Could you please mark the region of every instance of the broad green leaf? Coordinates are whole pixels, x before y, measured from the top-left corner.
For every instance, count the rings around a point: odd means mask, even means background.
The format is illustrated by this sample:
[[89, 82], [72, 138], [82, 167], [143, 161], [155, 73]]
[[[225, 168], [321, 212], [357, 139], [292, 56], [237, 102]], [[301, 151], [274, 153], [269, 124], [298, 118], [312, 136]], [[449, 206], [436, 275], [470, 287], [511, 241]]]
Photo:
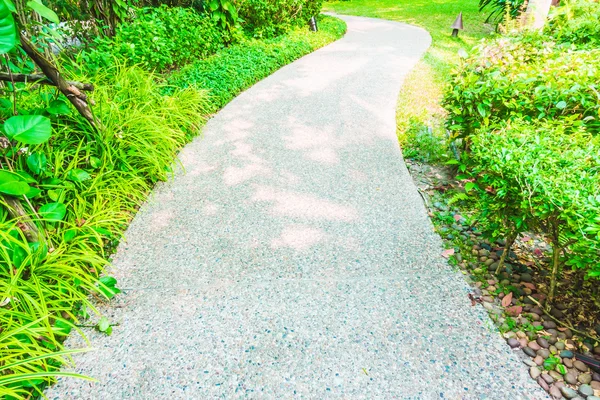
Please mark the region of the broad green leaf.
[[40, 174], [46, 170], [47, 162], [47, 158], [45, 154], [40, 152], [36, 152], [31, 154], [26, 160], [28, 168], [35, 174]]
[[43, 218], [52, 221], [61, 221], [65, 217], [66, 213], [66, 206], [61, 203], [48, 203], [41, 207], [38, 212]]
[[0, 54], [5, 54], [12, 50], [17, 45], [17, 32], [15, 22], [12, 13], [14, 10], [14, 6], [11, 1], [7, 3], [6, 0], [2, 0], [0, 3]]
[[27, 2], [27, 6], [31, 8], [41, 16], [56, 24], [61, 23], [57, 15], [54, 11], [47, 7], [39, 0], [32, 0]]
[[49, 114], [54, 115], [69, 115], [71, 114], [71, 110], [67, 103], [65, 101], [61, 100], [55, 100], [50, 103], [50, 104], [48, 108], [46, 108], [46, 110]]
[[567, 104], [565, 101], [561, 101], [556, 104], [556, 108], [561, 109], [561, 110], [566, 108]]
[[16, 174], [6, 171], [0, 170], [0, 193], [2, 193], [14, 196], [19, 196], [29, 193], [30, 187], [21, 177]]
[[65, 242], [69, 242], [74, 239], [77, 235], [77, 229], [73, 228], [66, 230], [63, 234], [63, 238]]
[[83, 182], [92, 178], [91, 177], [86, 171], [79, 169], [76, 169], [69, 171], [66, 178], [74, 182]]
[[89, 161], [91, 166], [94, 168], [99, 168], [102, 164], [101, 160], [99, 158], [91, 156]]
[[37, 182], [30, 174], [23, 170], [17, 170], [19, 171], [15, 171], [14, 174], [19, 176], [21, 180], [28, 184], [31, 183], [37, 183]]
[[34, 187], [30, 187], [29, 191], [26, 194], [27, 197], [30, 198], [30, 199], [35, 197], [42, 193], [42, 190], [38, 188]]
[[465, 191], [467, 193], [474, 189], [476, 186], [477, 185], [473, 182], [467, 182], [464, 187]]
[[50, 138], [52, 132], [51, 121], [46, 117], [38, 115], [25, 115], [21, 116], [14, 116], [10, 118], [5, 122], [4, 127], [6, 134], [9, 138], [25, 144], [32, 144], [32, 145], [44, 143]]

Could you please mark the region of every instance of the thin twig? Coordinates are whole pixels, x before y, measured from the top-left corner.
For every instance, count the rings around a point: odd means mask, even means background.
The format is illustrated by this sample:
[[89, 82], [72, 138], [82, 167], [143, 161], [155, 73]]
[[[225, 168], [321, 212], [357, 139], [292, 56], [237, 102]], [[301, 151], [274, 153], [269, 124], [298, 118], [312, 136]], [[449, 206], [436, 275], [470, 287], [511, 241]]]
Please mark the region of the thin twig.
[[562, 321], [561, 321], [552, 315], [547, 311], [544, 308], [537, 300], [530, 296], [527, 296], [531, 301], [541, 309], [544, 313], [546, 315], [558, 324], [563, 326], [580, 335], [592, 340], [596, 342], [600, 342], [600, 339], [590, 336], [586, 333], [577, 329], [566, 323]]

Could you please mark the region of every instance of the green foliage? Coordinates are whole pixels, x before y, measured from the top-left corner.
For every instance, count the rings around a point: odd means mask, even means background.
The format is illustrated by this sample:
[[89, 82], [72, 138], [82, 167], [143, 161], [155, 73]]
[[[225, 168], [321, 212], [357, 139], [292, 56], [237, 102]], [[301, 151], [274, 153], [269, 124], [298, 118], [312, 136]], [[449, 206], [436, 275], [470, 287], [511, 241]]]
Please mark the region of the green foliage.
[[311, 17], [319, 15], [322, 5], [322, 0], [235, 0], [235, 3], [239, 10], [239, 14], [244, 23], [244, 27], [255, 37], [266, 38], [270, 38], [284, 33], [293, 27], [306, 25]]
[[475, 177], [482, 211], [481, 216], [497, 223], [500, 234], [507, 235], [511, 230], [521, 232], [528, 229], [536, 229], [554, 236], [553, 243], [563, 253], [567, 265], [586, 270], [590, 276], [600, 276], [600, 247], [594, 237], [585, 232], [593, 226], [600, 211], [600, 137], [590, 135], [581, 127], [566, 127], [563, 121], [541, 124], [514, 122], [501, 129], [493, 131], [483, 130], [473, 136], [469, 154], [470, 174]]
[[211, 96], [212, 111], [222, 107], [239, 93], [261, 79], [269, 75], [282, 66], [342, 36], [346, 29], [346, 25], [338, 19], [323, 16], [320, 24], [321, 30], [317, 33], [309, 32], [307, 28], [295, 30], [286, 35], [268, 40], [251, 40], [226, 48], [214, 56], [191, 64], [171, 76], [168, 81], [175, 87], [186, 87], [190, 86], [209, 91]]
[[101, 37], [96, 38], [90, 49], [80, 53], [80, 64], [88, 71], [98, 71], [119, 61], [132, 65], [139, 65], [148, 70], [164, 71], [184, 65], [194, 60], [203, 59], [224, 47], [227, 37], [207, 15], [198, 13], [192, 9], [162, 6], [157, 8], [146, 8], [136, 9], [136, 17], [127, 23], [119, 24], [113, 38]]
[[208, 9], [212, 18], [222, 29], [226, 31], [230, 31], [234, 29], [238, 21], [238, 13], [236, 8], [233, 3], [229, 0], [209, 0], [208, 5]]
[[591, 133], [596, 134], [600, 131], [599, 113], [600, 107], [597, 84], [600, 79], [600, 50], [574, 50], [560, 47], [533, 33], [520, 36], [504, 37], [487, 42], [475, 49], [475, 55], [458, 68], [450, 83], [452, 89], [445, 94], [444, 105], [449, 112], [447, 127], [455, 137], [466, 138], [479, 128], [493, 127], [505, 120], [522, 119], [531, 121], [561, 118], [586, 126]]
[[[23, 396], [53, 381], [66, 357], [61, 352], [64, 335], [83, 318], [78, 310], [95, 310], [88, 297], [91, 292], [108, 300], [119, 292], [114, 278], [100, 276], [108, 262], [107, 257], [154, 182], [167, 178], [172, 161], [181, 147], [197, 133], [207, 109], [207, 95], [195, 90], [176, 90], [169, 96], [163, 96], [164, 88], [155, 83], [156, 77], [137, 68], [117, 66], [102, 73], [97, 79], [105, 84], [97, 87], [94, 97], [98, 105], [95, 111], [104, 126], [101, 131], [95, 131], [78, 115], [52, 117], [53, 139], [22, 149], [14, 139], [4, 151], [15, 173], [0, 169], [0, 182], [6, 183], [5, 174], [24, 185], [18, 195], [35, 188], [36, 194], [23, 204], [28, 215], [16, 218], [8, 214], [11, 205], [0, 196], [0, 302], [3, 306], [0, 321], [0, 347], [5, 363], [24, 362], [24, 369], [7, 370], [3, 373], [18, 379], [19, 373], [45, 372], [34, 381], [24, 379], [12, 381], [10, 387], [0, 389], [0, 393], [17, 390]], [[38, 92], [23, 90], [19, 95], [19, 101], [35, 109], [43, 109], [45, 102]], [[27, 219], [31, 220], [39, 231], [40, 240], [32, 243], [26, 237], [22, 223]], [[33, 322], [35, 327], [27, 341], [17, 347], [10, 344], [23, 337], [20, 328]], [[43, 88], [44, 93], [52, 94], [56, 89]], [[102, 331], [110, 333], [111, 324]]]
[[491, 11], [485, 22], [489, 22], [500, 23], [506, 15], [507, 12], [511, 18], [515, 18], [520, 15], [523, 10], [524, 5], [526, 4], [525, 0], [479, 0], [479, 7], [480, 11]]
[[562, 6], [544, 33], [522, 32], [484, 42], [455, 72], [444, 100], [449, 115], [447, 127], [462, 146], [461, 160], [457, 163], [466, 181], [465, 190], [477, 200], [477, 216], [489, 237], [506, 237], [509, 245], [520, 232], [535, 231], [545, 235], [553, 248], [550, 276], [549, 302], [553, 297], [557, 278], [563, 266], [584, 270], [590, 278], [600, 277], [599, 214], [600, 210], [600, 98], [598, 83], [600, 76], [600, 51], [589, 43], [595, 43], [593, 27], [584, 21], [600, 9], [600, 4], [583, 0]]
[[571, 43], [580, 46], [585, 46], [590, 48], [597, 47], [600, 43], [600, 5], [597, 1], [589, 0], [580, 0], [578, 1], [567, 1], [559, 7], [555, 8], [552, 12], [545, 28], [545, 33], [555, 38], [558, 42], [565, 43]]

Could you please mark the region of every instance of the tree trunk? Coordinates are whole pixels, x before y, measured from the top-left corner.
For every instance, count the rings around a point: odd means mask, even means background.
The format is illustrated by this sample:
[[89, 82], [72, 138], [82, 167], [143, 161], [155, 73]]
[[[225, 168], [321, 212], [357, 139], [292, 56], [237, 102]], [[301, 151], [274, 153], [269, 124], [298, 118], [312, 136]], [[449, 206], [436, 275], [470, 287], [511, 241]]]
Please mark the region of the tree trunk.
[[21, 32], [20, 37], [20, 41], [23, 49], [28, 55], [42, 71], [47, 78], [64, 94], [83, 117], [87, 119], [94, 128], [98, 128], [98, 124], [87, 102], [87, 96], [74, 86], [64, 79], [57, 67], [43, 56], [25, 36]]
[[498, 266], [495, 272], [495, 275], [499, 275], [503, 267], [504, 267], [505, 261], [509, 253], [511, 248], [515, 241], [517, 236], [516, 232], [509, 234], [506, 240], [506, 244], [502, 254], [499, 261]]
[[19, 227], [27, 239], [27, 241], [31, 243], [38, 242], [40, 238], [38, 227], [35, 224], [31, 219], [18, 199], [10, 196], [2, 196], [2, 198], [7, 207], [8, 214], [14, 219], [18, 221]]
[[551, 6], [553, 1], [551, 0], [530, 0], [525, 14], [525, 23], [527, 27], [534, 29], [542, 29], [546, 22], [549, 12]]

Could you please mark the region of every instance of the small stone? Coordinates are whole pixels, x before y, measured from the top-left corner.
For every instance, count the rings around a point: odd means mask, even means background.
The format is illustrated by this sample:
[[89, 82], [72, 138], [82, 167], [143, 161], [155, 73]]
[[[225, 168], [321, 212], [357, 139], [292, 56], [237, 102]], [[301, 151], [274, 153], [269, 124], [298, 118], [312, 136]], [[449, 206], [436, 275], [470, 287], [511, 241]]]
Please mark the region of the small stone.
[[487, 302], [484, 301], [483, 303], [483, 307], [490, 311], [493, 310], [493, 307], [491, 303]]
[[540, 316], [537, 314], [534, 313], [530, 313], [528, 314], [531, 319], [535, 321], [539, 321], [540, 320]]
[[560, 388], [562, 395], [568, 399], [573, 399], [578, 396], [577, 392], [574, 390], [566, 386]]
[[486, 259], [486, 260], [484, 264], [487, 266], [489, 266], [493, 264], [494, 263], [494, 259], [490, 258]]
[[526, 338], [527, 336], [524, 332], [520, 331], [517, 331], [516, 334], [517, 337], [520, 338]]
[[600, 355], [600, 346], [596, 346], [593, 350], [594, 354], [599, 355]]
[[531, 341], [527, 346], [536, 351], [540, 349], [541, 347], [537, 342]]
[[494, 299], [490, 296], [484, 296], [483, 295], [482, 300], [489, 303], [493, 303], [494, 301]]
[[537, 377], [537, 382], [546, 392], [549, 391], [549, 386], [547, 382], [545, 382], [545, 380], [540, 377], [538, 379]]
[[582, 372], [586, 372], [588, 371], [588, 367], [581, 361], [580, 360], [576, 360], [573, 362], [573, 366], [577, 369]]
[[564, 303], [558, 303], [556, 306], [557, 309], [561, 310], [565, 310], [569, 307]]
[[579, 382], [583, 384], [589, 384], [593, 381], [592, 380], [591, 374], [587, 373], [583, 373], [585, 374], [580, 374], [577, 379], [578, 379]]
[[543, 324], [544, 328], [549, 329], [555, 329], [557, 326], [555, 322], [551, 321], [544, 321]]
[[493, 286], [490, 286], [486, 289], [490, 292], [494, 292], [498, 289], [496, 287], [492, 285]]
[[534, 361], [536, 365], [541, 366], [544, 362], [544, 358], [538, 355], [534, 358], [533, 362]]
[[547, 340], [550, 345], [554, 345], [558, 340], [556, 336], [552, 336], [547, 339]]
[[542, 348], [546, 348], [546, 350], [549, 346], [549, 344], [548, 342], [545, 338], [541, 337], [540, 336], [537, 340], [537, 342]]
[[600, 381], [600, 373], [594, 372], [593, 371], [592, 376], [593, 380], [596, 381]]
[[523, 350], [523, 352], [527, 355], [531, 357], [536, 357], [536, 351], [529, 347], [524, 347]]
[[568, 368], [573, 368], [573, 360], [568, 358], [564, 358], [563, 360], [563, 364]]
[[573, 334], [571, 330], [570, 329], [566, 329], [563, 333], [565, 334], [567, 339], [571, 339], [573, 336]]
[[562, 381], [563, 379], [562, 375], [556, 371], [552, 370], [554, 371], [550, 371], [549, 374], [555, 381]]
[[587, 400], [600, 400], [600, 397], [594, 396], [589, 396], [588, 395]]
[[556, 343], [555, 346], [558, 350], [564, 350], [565, 348], [565, 343], [560, 341]]
[[572, 358], [574, 355], [572, 351], [568, 350], [564, 350], [560, 352], [560, 357], [563, 358]]
[[541, 349], [536, 352], [538, 356], [543, 358], [544, 359], [548, 358], [550, 354], [550, 351], [547, 349]]
[[531, 377], [535, 380], [536, 379], [541, 375], [541, 371], [536, 367], [530, 367], [530, 368], [529, 372]]
[[586, 397], [592, 396], [594, 395], [594, 391], [591, 386], [587, 384], [584, 384], [580, 386], [578, 391], [582, 396], [588, 398]]
[[548, 384], [552, 384], [554, 382], [554, 378], [547, 373], [542, 373], [541, 378]]
[[595, 380], [591, 382], [590, 385], [594, 390], [596, 390], [600, 391], [600, 381], [597, 381]]
[[555, 399], [559, 399], [563, 398], [561, 391], [559, 387], [555, 385], [554, 385], [550, 387], [549, 394]]
[[577, 377], [575, 373], [573, 372], [569, 372], [564, 376], [565, 382], [566, 382], [573, 385], [577, 384]]
[[507, 342], [511, 348], [516, 348], [520, 346], [520, 344], [518, 340], [514, 338], [509, 338], [507, 341]]
[[558, 353], [558, 349], [553, 345], [552, 344], [549, 348], [549, 350], [551, 354], [555, 354]]
[[530, 274], [526, 273], [522, 274], [521, 273], [520, 280], [523, 282], [532, 282], [532, 276]]
[[528, 358], [524, 360], [523, 363], [529, 367], [534, 367], [538, 365], [530, 359]]
[[522, 348], [527, 347], [528, 343], [528, 340], [525, 338], [522, 338], [518, 339], [521, 349]]
[[534, 367], [538, 365], [530, 359], [528, 358], [524, 360], [523, 363], [529, 367]]

